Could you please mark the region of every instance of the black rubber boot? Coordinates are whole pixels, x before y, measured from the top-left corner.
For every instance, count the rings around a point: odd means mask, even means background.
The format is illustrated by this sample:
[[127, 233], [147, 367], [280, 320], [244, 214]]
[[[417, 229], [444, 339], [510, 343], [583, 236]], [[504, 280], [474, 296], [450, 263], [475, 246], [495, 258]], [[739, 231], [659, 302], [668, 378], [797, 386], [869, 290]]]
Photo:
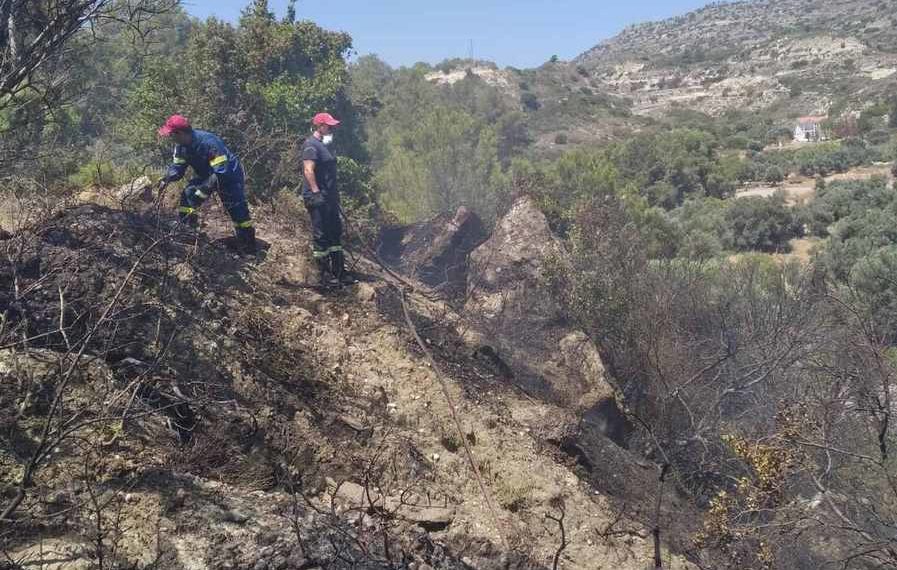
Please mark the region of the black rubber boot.
[[255, 227], [249, 227], [247, 228], [236, 228], [236, 234], [237, 242], [240, 252], [245, 255], [257, 255], [257, 247], [255, 231]]
[[341, 285], [347, 285], [354, 284], [354, 279], [345, 271], [345, 261], [344, 252], [340, 251], [335, 251], [330, 254], [331, 271], [337, 281]]
[[187, 214], [181, 213], [179, 216], [179, 223], [183, 226], [194, 230], [198, 229], [199, 225], [199, 218], [198, 214], [194, 213]]
[[319, 286], [328, 288], [336, 286], [338, 283], [332, 275], [330, 263], [328, 257], [322, 257], [315, 260], [319, 271]]

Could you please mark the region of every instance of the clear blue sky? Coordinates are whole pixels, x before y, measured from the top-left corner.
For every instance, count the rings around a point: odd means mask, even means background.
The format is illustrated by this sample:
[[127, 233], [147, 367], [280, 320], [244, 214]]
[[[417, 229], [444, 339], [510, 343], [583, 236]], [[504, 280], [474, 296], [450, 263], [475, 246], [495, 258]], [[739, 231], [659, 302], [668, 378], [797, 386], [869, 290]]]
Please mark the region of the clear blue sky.
[[[356, 50], [361, 54], [374, 53], [393, 65], [409, 65], [419, 61], [434, 63], [450, 57], [467, 57], [471, 39], [475, 57], [493, 60], [503, 66], [532, 67], [539, 65], [556, 53], [563, 59], [570, 59], [623, 29], [630, 24], [682, 14], [706, 4], [709, 0], [450, 0], [343, 0], [338, 2], [297, 0], [298, 18], [313, 20], [325, 28], [349, 32], [353, 37]], [[188, 12], [199, 17], [214, 16], [234, 22], [249, 0], [182, 0]], [[282, 16], [288, 0], [269, 0], [272, 11]]]

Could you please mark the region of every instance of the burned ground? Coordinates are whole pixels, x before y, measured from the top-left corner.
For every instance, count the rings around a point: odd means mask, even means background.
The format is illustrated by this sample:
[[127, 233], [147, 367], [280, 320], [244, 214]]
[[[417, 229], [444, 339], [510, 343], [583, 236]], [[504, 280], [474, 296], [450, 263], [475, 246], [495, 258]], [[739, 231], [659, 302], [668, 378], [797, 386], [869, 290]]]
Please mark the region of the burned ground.
[[[307, 287], [311, 270], [305, 230], [288, 212], [258, 212], [259, 234], [271, 247], [256, 259], [240, 257], [228, 249], [224, 218], [215, 210], [199, 235], [171, 228], [172, 218], [153, 209], [125, 210], [88, 204], [68, 209], [46, 223], [4, 242], [6, 266], [0, 276], [0, 303], [4, 316], [0, 353], [4, 509], [22, 492], [24, 497], [2, 528], [3, 551], [14, 561], [47, 559], [46, 550], [60, 553], [77, 567], [119, 567], [129, 563], [160, 568], [460, 567], [548, 568], [561, 542], [558, 525], [545, 517], [563, 511], [568, 542], [563, 555], [569, 567], [584, 567], [603, 560], [624, 568], [641, 568], [651, 549], [643, 528], [621, 542], [608, 532], [621, 510], [595, 488], [613, 494], [616, 483], [589, 480], [607, 475], [597, 448], [583, 453], [594, 468], [580, 471], [565, 450], [564, 434], [577, 433], [578, 418], [552, 401], [531, 396], [476, 353], [482, 344], [470, 344], [465, 318], [432, 294], [406, 294], [412, 320], [438, 365], [464, 431], [459, 435], [439, 379], [404, 322], [400, 290], [367, 259], [358, 262], [368, 281], [331, 296]], [[620, 478], [631, 469], [643, 470], [645, 484], [655, 476], [651, 467], [619, 467]], [[465, 447], [471, 448], [484, 488], [472, 475]], [[634, 464], [634, 459], [608, 441], [618, 450], [615, 461]]]

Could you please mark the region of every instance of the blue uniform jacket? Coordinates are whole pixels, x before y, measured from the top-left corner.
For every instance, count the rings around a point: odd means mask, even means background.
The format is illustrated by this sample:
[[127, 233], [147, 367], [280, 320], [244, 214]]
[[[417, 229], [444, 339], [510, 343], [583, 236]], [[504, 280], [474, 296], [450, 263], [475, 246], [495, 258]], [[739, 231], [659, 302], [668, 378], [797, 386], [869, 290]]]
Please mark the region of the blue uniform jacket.
[[223, 185], [234, 182], [242, 182], [243, 171], [237, 156], [230, 152], [221, 139], [210, 132], [194, 129], [192, 143], [188, 145], [177, 145], [174, 150], [173, 160], [167, 171], [166, 180], [172, 182], [179, 180], [184, 177], [188, 166], [194, 170], [197, 182], [205, 180], [214, 173]]

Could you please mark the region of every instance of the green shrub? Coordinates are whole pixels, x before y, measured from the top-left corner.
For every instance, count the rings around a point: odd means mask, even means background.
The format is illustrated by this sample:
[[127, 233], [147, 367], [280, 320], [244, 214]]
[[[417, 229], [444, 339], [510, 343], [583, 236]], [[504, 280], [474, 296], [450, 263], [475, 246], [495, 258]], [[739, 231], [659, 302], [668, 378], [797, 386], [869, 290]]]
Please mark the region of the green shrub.
[[529, 111], [536, 111], [541, 108], [541, 104], [535, 94], [531, 92], [525, 92], [521, 94], [521, 102], [525, 109]]
[[727, 228], [726, 211], [731, 203], [717, 198], [697, 198], [685, 202], [683, 206], [671, 212], [681, 234], [678, 255], [685, 258], [702, 260], [717, 257], [726, 250]]
[[67, 182], [71, 185], [79, 188], [98, 187], [112, 187], [122, 185], [130, 182], [142, 174], [142, 170], [119, 165], [107, 160], [93, 160], [83, 164], [75, 173], [68, 176]]
[[784, 173], [780, 167], [776, 166], [771, 166], [766, 172], [764, 177], [764, 181], [770, 184], [776, 185], [782, 183], [785, 177]]
[[850, 273], [849, 282], [856, 294], [870, 310], [870, 314], [876, 328], [891, 344], [897, 341], [897, 288], [894, 277], [897, 273], [897, 244], [889, 244], [873, 251], [856, 262]]
[[893, 221], [897, 212], [897, 202], [885, 179], [879, 178], [866, 181], [831, 182], [804, 210], [803, 217], [809, 229], [813, 234], [829, 238], [822, 250], [822, 258], [830, 273], [837, 279], [847, 281], [854, 266], [859, 260], [873, 253], [876, 249], [897, 243], [897, 228]]
[[800, 235], [800, 226], [795, 212], [786, 205], [784, 198], [780, 193], [770, 198], [752, 197], [736, 199], [726, 212], [726, 220], [730, 234], [730, 244], [733, 249], [741, 251], [755, 250], [767, 252], [786, 251], [790, 240]]

